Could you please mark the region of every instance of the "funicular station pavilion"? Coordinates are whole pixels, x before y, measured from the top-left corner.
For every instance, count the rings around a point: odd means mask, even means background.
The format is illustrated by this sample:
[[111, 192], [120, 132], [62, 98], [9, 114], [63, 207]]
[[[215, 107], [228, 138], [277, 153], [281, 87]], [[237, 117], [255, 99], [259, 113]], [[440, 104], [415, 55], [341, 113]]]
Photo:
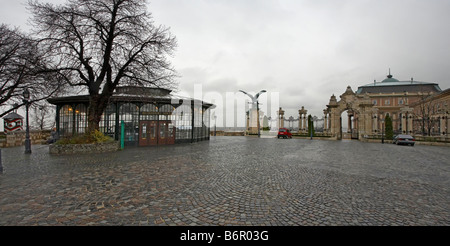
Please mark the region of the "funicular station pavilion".
[[[124, 136], [125, 146], [139, 146], [162, 145], [181, 143], [186, 143], [209, 140], [210, 136], [210, 110], [216, 106], [203, 101], [171, 94], [171, 90], [159, 88], [128, 86], [117, 87], [102, 116], [100, 124], [100, 131], [116, 140], [121, 139], [121, 123], [124, 122]], [[87, 127], [87, 108], [90, 100], [88, 95], [80, 95], [47, 99], [50, 103], [56, 105], [56, 130], [60, 138], [86, 133]]]

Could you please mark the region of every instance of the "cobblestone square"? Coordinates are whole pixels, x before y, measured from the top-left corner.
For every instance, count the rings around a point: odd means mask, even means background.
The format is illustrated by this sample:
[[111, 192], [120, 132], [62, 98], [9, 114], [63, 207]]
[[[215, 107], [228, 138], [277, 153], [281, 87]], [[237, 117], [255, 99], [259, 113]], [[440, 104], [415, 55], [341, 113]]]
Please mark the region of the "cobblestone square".
[[25, 155], [23, 147], [1, 149], [4, 173], [0, 175], [0, 225], [142, 225], [146, 226], [161, 225], [173, 226], [232, 225], [256, 226], [323, 225], [327, 226], [354, 225], [368, 226], [377, 225], [404, 225], [409, 226], [450, 225], [450, 152], [448, 147], [415, 145], [415, 147], [353, 141], [338, 141], [244, 137], [211, 137], [210, 141], [170, 146], [146, 147], [130, 147], [114, 153], [61, 156], [49, 155], [47, 145], [33, 145], [31, 155]]

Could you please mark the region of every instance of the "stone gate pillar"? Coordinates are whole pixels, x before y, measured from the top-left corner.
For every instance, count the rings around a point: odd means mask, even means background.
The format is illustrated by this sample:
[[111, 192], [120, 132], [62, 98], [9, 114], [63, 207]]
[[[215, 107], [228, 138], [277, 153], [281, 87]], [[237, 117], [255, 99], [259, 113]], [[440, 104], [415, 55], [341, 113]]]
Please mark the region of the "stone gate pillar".
[[450, 129], [450, 122], [448, 114], [446, 116], [446, 134], [447, 136]]
[[324, 120], [323, 131], [324, 133], [327, 132], [328, 126], [328, 110], [326, 109], [323, 110], [324, 116]]
[[376, 134], [378, 133], [378, 117], [377, 113], [374, 113], [372, 119], [373, 117], [373, 133]]
[[402, 114], [402, 133], [407, 134], [412, 134], [413, 126], [412, 117], [412, 113], [413, 109], [408, 106], [406, 106], [400, 109], [400, 110]]
[[361, 99], [360, 97], [359, 102], [358, 104], [360, 113], [358, 117], [359, 121], [358, 130], [358, 139], [361, 140], [365, 140], [367, 136], [371, 134], [373, 131], [373, 124], [372, 109], [373, 105], [368, 94], [365, 94]]
[[407, 130], [409, 134], [413, 134], [413, 119], [412, 112], [409, 112], [408, 115]]
[[446, 128], [445, 130], [446, 126], [445, 128], [446, 124], [445, 119], [446, 117], [442, 115], [439, 116], [440, 120], [440, 125], [439, 123], [440, 129], [440, 135], [444, 136], [446, 133]]
[[307, 128], [307, 122], [306, 124], [307, 116], [307, 110], [304, 109], [304, 106], [302, 106], [302, 107], [299, 111], [299, 132], [305, 132]]
[[278, 113], [278, 128], [284, 128], [284, 112], [285, 112], [280, 106]]
[[339, 134], [340, 130], [340, 116], [340, 112], [338, 112], [337, 108], [338, 106], [336, 98], [334, 94], [333, 94], [330, 99], [329, 103], [327, 106], [329, 114], [329, 126], [328, 128], [332, 138], [338, 139], [340, 138]]
[[406, 112], [402, 112], [401, 120], [402, 128], [402, 132], [403, 134], [407, 134], [407, 117]]

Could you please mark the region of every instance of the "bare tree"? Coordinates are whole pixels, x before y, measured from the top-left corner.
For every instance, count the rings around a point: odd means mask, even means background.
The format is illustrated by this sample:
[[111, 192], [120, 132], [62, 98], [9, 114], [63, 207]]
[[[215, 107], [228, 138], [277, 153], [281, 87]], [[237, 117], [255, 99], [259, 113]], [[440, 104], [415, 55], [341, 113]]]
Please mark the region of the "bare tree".
[[[28, 37], [17, 29], [12, 29], [2, 23], [0, 26], [0, 107], [4, 109], [0, 114], [1, 117], [18, 108], [24, 105], [22, 93], [27, 86], [32, 96], [31, 103], [46, 99], [58, 92], [59, 88], [58, 77], [49, 73], [45, 67], [46, 62], [35, 41]], [[6, 107], [8, 104], [13, 106], [7, 109]]]
[[29, 7], [33, 14], [34, 31], [47, 55], [53, 62], [53, 71], [57, 71], [64, 76], [64, 81], [71, 86], [86, 88], [90, 98], [88, 110], [88, 132], [98, 129], [101, 116], [115, 88], [119, 85], [138, 85], [171, 88], [175, 87], [174, 79], [176, 74], [166, 57], [171, 55], [176, 46], [176, 39], [165, 26], [157, 26], [153, 23], [151, 15], [147, 10], [147, 1], [143, 0], [69, 0], [63, 5], [55, 5], [33, 1], [29, 1]]
[[52, 113], [52, 108], [49, 104], [44, 101], [37, 103], [33, 105], [31, 109], [32, 113], [32, 119], [37, 129], [42, 130], [49, 129], [53, 128], [55, 123], [54, 117], [55, 116], [51, 117]]
[[419, 101], [415, 103], [415, 110], [413, 113], [420, 128], [423, 136], [427, 135], [430, 136], [432, 128], [435, 122], [434, 116], [437, 114], [436, 107], [436, 103], [433, 96], [434, 94], [430, 92], [419, 91], [419, 97], [420, 97]]

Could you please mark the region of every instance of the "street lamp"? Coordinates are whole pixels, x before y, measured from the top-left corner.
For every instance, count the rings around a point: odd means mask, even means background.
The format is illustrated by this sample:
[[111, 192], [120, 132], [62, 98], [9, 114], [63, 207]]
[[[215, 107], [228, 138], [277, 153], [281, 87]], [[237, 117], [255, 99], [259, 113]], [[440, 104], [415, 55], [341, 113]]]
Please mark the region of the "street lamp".
[[26, 130], [25, 147], [25, 154], [31, 154], [31, 145], [29, 129], [29, 105], [30, 93], [27, 87], [26, 86], [23, 92], [23, 102], [25, 103], [26, 107]]
[[215, 111], [214, 113], [214, 118], [215, 122], [214, 125], [214, 136], [216, 136], [216, 122], [217, 116], [215, 115]]
[[257, 121], [258, 137], [260, 137], [260, 130], [259, 113], [259, 104], [258, 99], [261, 94], [266, 92], [266, 90], [262, 90], [254, 96], [253, 96], [242, 90], [238, 90], [241, 92], [249, 96], [252, 100], [252, 104], [257, 106]]

